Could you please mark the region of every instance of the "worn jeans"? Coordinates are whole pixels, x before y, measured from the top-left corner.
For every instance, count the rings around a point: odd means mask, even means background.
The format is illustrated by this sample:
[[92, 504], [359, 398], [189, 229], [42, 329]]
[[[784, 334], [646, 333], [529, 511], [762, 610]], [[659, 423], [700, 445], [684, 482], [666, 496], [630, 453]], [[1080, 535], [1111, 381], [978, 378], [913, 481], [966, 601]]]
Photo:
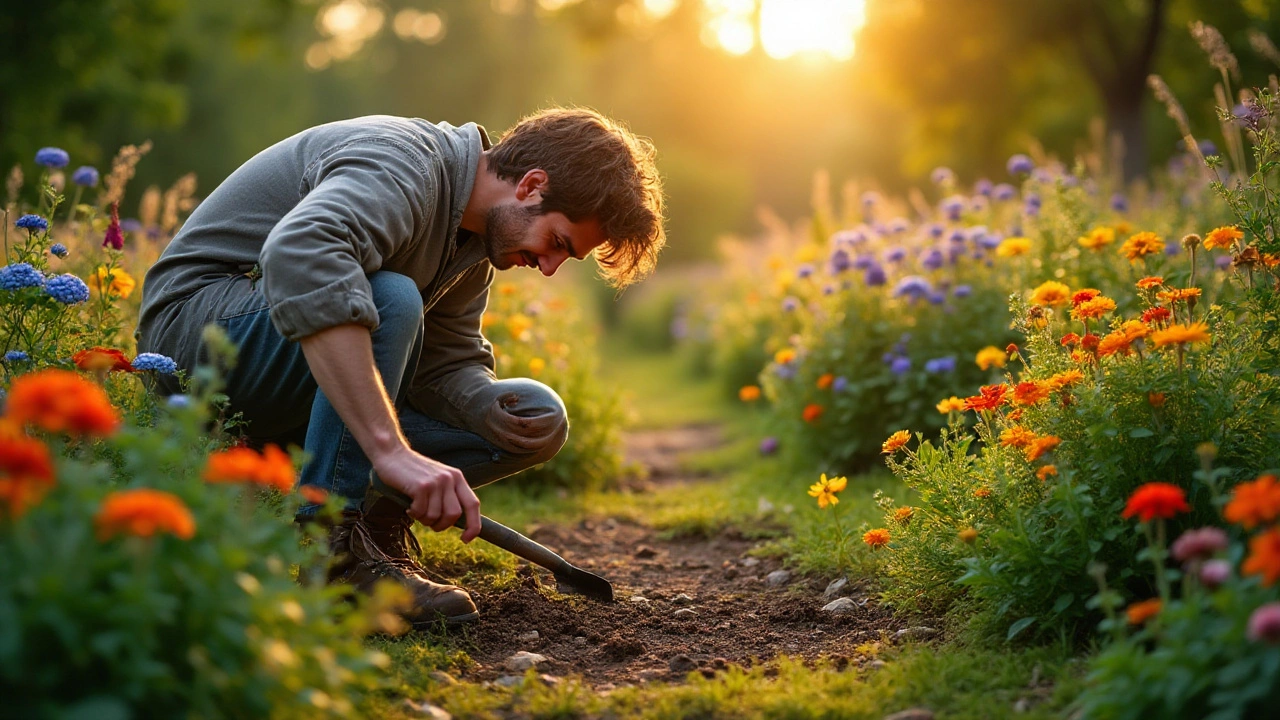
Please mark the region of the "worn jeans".
[[[310, 458], [301, 471], [300, 484], [316, 486], [346, 499], [348, 508], [359, 509], [369, 489], [370, 462], [312, 376], [299, 343], [287, 341], [272, 324], [266, 299], [244, 276], [235, 276], [198, 292], [186, 305], [216, 320], [239, 349], [237, 365], [226, 380], [231, 412], [242, 413], [251, 445], [302, 443]], [[414, 281], [402, 275], [382, 271], [368, 276], [380, 326], [371, 333], [374, 361], [389, 397], [396, 399], [395, 407], [404, 436], [416, 452], [461, 470], [470, 485], [476, 488], [545, 461], [558, 452], [567, 434], [564, 404], [552, 389], [532, 379], [508, 379], [494, 383], [515, 428], [519, 418], [556, 416], [565, 429], [539, 446], [518, 453], [500, 448], [480, 435], [424, 415], [405, 403], [406, 379], [411, 376], [424, 346], [423, 302]], [[193, 368], [197, 358], [174, 357], [182, 367]], [[304, 505], [298, 516], [312, 515], [318, 506]], [[180, 350], [192, 343], [173, 343], [179, 356], [193, 352]], [[161, 343], [156, 351], [164, 351], [169, 343]], [[218, 306], [210, 315], [208, 304]], [[198, 335], [199, 327], [187, 330]]]

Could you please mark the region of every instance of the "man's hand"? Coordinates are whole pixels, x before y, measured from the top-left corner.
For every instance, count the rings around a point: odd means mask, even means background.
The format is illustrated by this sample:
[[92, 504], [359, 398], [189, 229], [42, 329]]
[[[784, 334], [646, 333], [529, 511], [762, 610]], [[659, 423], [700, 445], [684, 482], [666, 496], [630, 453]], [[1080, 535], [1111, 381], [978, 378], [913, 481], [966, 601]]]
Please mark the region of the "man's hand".
[[375, 466], [375, 471], [383, 483], [407, 496], [412, 501], [407, 514], [435, 531], [442, 531], [454, 526], [459, 517], [466, 516], [466, 527], [460, 539], [468, 543], [479, 535], [481, 525], [479, 500], [459, 469], [429, 459], [407, 448], [403, 452], [381, 458]]

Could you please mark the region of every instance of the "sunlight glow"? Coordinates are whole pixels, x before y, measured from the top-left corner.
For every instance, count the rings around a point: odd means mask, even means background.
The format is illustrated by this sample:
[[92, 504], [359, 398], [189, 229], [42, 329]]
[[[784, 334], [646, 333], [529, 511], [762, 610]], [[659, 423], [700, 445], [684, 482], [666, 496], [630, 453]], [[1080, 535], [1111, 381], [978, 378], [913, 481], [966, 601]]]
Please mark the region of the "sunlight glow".
[[856, 34], [866, 22], [866, 0], [704, 0], [706, 11], [703, 38], [707, 44], [719, 47], [733, 54], [744, 54], [753, 48], [757, 39], [755, 24], [758, 16], [759, 28], [758, 39], [765, 53], [776, 60], [797, 56], [825, 56], [837, 61], [849, 60], [854, 56]]

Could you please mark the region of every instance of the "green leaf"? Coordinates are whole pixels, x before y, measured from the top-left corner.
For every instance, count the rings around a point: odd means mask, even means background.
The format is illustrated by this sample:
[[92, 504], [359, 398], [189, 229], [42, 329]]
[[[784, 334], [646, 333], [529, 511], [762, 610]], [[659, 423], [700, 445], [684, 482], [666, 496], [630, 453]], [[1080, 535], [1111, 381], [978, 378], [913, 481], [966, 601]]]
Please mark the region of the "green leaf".
[[1135, 428], [1130, 430], [1128, 434], [1130, 438], [1142, 438], [1154, 436], [1154, 432], [1146, 428]]
[[1074, 593], [1064, 593], [1058, 597], [1051, 611], [1055, 614], [1061, 613], [1071, 605], [1075, 598]]
[[1038, 619], [1034, 616], [1030, 616], [1021, 619], [1012, 624], [1009, 629], [1006, 637], [1006, 641], [1010, 641], [1016, 636], [1029, 627]]

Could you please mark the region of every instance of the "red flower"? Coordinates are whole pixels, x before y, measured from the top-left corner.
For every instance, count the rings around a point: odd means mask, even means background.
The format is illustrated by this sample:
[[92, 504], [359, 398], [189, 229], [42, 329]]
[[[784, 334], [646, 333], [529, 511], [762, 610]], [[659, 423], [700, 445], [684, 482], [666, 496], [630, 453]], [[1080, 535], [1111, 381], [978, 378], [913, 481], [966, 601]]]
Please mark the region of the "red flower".
[[93, 347], [88, 349], [77, 351], [72, 357], [74, 363], [79, 369], [87, 371], [118, 371], [133, 372], [134, 370], [128, 358], [119, 350], [111, 348]]
[[802, 415], [805, 422], [812, 423], [816, 423], [822, 416], [824, 412], [823, 406], [816, 404], [809, 404], [804, 409]]
[[1156, 518], [1169, 519], [1181, 512], [1189, 512], [1190, 508], [1186, 501], [1185, 494], [1181, 487], [1169, 483], [1151, 482], [1138, 487], [1130, 497], [1122, 514], [1123, 518], [1131, 518], [1136, 515], [1141, 521], [1146, 522]]
[[121, 229], [118, 211], [118, 203], [112, 203], [111, 208], [111, 220], [105, 235], [102, 247], [117, 250], [122, 250], [124, 245], [124, 237]]
[[1091, 333], [1085, 335], [1081, 340], [1081, 344], [1082, 348], [1088, 351], [1094, 351], [1097, 349], [1100, 342], [1100, 337]]
[[1072, 298], [1072, 304], [1074, 308], [1100, 295], [1100, 291], [1095, 289], [1082, 289], [1074, 294]]
[[1144, 323], [1152, 324], [1166, 320], [1171, 317], [1171, 312], [1168, 308], [1162, 307], [1151, 307], [1142, 314], [1141, 318]]
[[1065, 347], [1071, 347], [1079, 343], [1081, 339], [1076, 333], [1068, 333], [1061, 338], [1061, 345]]
[[980, 395], [970, 397], [965, 400], [965, 410], [992, 410], [1003, 404], [1008, 390], [1007, 385], [1000, 384], [980, 387]]

